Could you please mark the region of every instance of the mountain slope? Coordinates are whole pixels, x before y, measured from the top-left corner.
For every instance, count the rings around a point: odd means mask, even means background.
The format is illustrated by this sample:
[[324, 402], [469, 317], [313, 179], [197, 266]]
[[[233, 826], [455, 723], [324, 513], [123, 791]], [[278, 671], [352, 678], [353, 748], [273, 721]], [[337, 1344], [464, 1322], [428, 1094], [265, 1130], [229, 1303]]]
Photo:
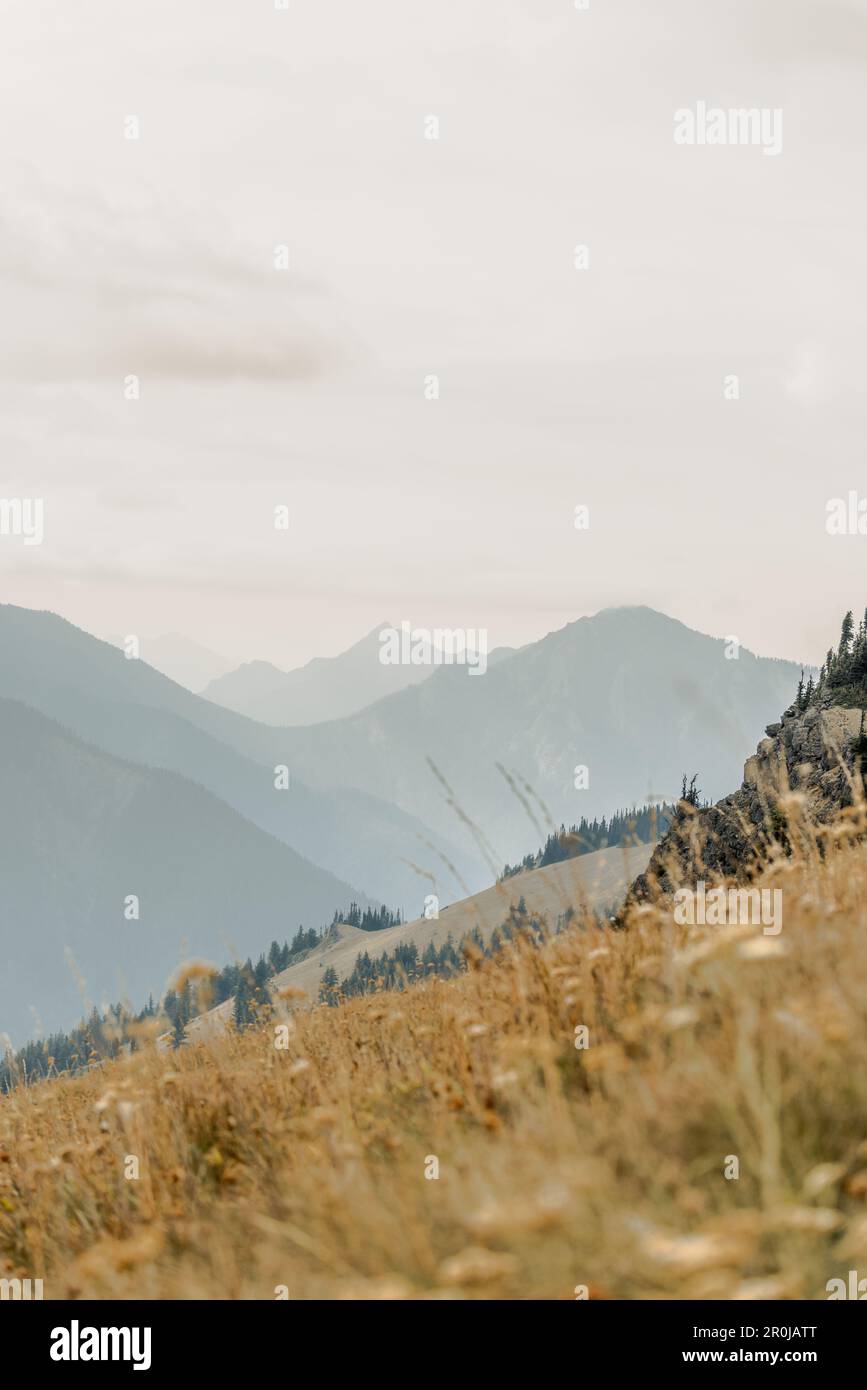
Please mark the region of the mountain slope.
[[[0, 908], [4, 961], [0, 979], [0, 1029], [20, 1042], [33, 1026], [32, 1005], [48, 1030], [72, 1024], [84, 1009], [66, 953], [70, 951], [92, 1003], [128, 995], [137, 1005], [159, 994], [171, 969], [190, 954], [217, 960], [262, 949], [262, 943], [291, 936], [300, 924], [319, 927], [358, 894], [351, 886], [302, 858], [292, 849], [262, 831], [200, 787], [168, 772], [142, 768], [106, 755], [24, 705], [0, 699]], [[140, 920], [126, 920], [123, 907], [129, 894], [139, 898]]]
[[345, 717], [386, 696], [423, 681], [431, 674], [431, 666], [386, 665], [381, 662], [379, 633], [388, 624], [380, 624], [352, 647], [335, 657], [315, 658], [301, 668], [285, 672], [267, 662], [257, 661], [247, 663], [211, 682], [202, 693], [217, 704], [268, 724], [305, 725]]
[[[271, 985], [273, 995], [288, 986], [304, 990], [310, 1002], [315, 1004], [324, 971], [332, 966], [341, 982], [350, 974], [359, 955], [366, 951], [375, 956], [394, 951], [397, 946], [413, 941], [421, 954], [430, 943], [440, 948], [450, 935], [455, 945], [477, 928], [486, 942], [509, 917], [509, 911], [523, 899], [529, 914], [543, 919], [552, 930], [569, 907], [578, 910], [582, 905], [601, 913], [617, 908], [634, 877], [647, 865], [653, 846], [644, 844], [596, 851], [581, 857], [536, 869], [506, 880], [442, 910], [438, 919], [420, 919], [371, 934], [341, 923], [324, 940], [321, 947], [273, 978]], [[191, 1022], [187, 1030], [190, 1037], [200, 1037], [225, 1024], [231, 1016], [234, 1002], [229, 1000]]]
[[[218, 653], [200, 643], [176, 633], [169, 633], [151, 638], [142, 639], [140, 655], [149, 665], [192, 692], [201, 692], [208, 683], [219, 678], [231, 670], [232, 663]], [[124, 647], [124, 637], [112, 635], [108, 639], [114, 646]]]
[[[386, 699], [348, 719], [321, 726], [284, 731], [288, 753], [300, 774], [321, 787], [340, 780], [375, 791], [444, 833], [453, 833], [457, 813], [429, 761], [441, 771], [460, 806], [492, 844], [492, 866], [521, 855], [534, 833], [524, 796], [539, 827], [545, 826], [545, 813], [519, 780], [520, 797], [508, 787], [497, 763], [533, 787], [556, 824], [645, 800], [649, 792], [675, 800], [683, 773], [697, 771], [704, 795], [721, 795], [734, 781], [752, 742], [752, 732], [792, 698], [800, 669], [792, 663], [759, 658], [741, 648], [737, 659], [725, 659], [725, 644], [647, 608], [611, 609], [571, 624], [491, 665], [483, 677], [470, 677], [462, 667], [441, 667], [423, 684]], [[576, 767], [588, 768], [589, 787], [575, 789]]]
[[[84, 739], [114, 756], [144, 765], [173, 771], [205, 787], [264, 830], [292, 845], [300, 854], [410, 916], [428, 888], [410, 864], [439, 868], [438, 892], [453, 897], [461, 880], [473, 888], [483, 885], [485, 875], [471, 857], [417, 819], [382, 800], [377, 788], [344, 788], [339, 772], [331, 786], [311, 790], [292, 765], [284, 731], [255, 723], [182, 688], [140, 660], [127, 660], [123, 653], [52, 614], [2, 605], [0, 611], [0, 696], [31, 705]], [[275, 790], [275, 768], [289, 765], [290, 789]], [[441, 854], [457, 867], [458, 878], [444, 870]]]

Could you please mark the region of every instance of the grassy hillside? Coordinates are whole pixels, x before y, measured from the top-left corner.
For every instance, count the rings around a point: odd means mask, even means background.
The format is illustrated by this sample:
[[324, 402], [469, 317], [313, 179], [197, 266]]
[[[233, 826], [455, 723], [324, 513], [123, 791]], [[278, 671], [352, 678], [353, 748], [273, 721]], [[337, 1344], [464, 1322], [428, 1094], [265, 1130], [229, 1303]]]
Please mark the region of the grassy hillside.
[[[529, 915], [554, 926], [570, 909], [604, 914], [619, 907], [630, 883], [646, 866], [653, 848], [649, 844], [608, 849], [537, 869], [503, 881], [480, 893], [444, 908], [436, 919], [418, 919], [376, 932], [375, 936], [343, 923], [324, 938], [320, 946], [273, 979], [273, 990], [297, 989], [316, 1002], [324, 973], [331, 967], [341, 982], [349, 976], [360, 954], [367, 952], [391, 954], [397, 947], [413, 942], [421, 955], [430, 944], [440, 948], [450, 937], [456, 947], [476, 930], [485, 944], [522, 901]], [[225, 1025], [233, 1014], [230, 1000], [191, 1022], [189, 1033], [195, 1039]]]
[[[755, 927], [678, 927], [665, 904], [639, 908], [625, 931], [574, 928], [540, 949], [520, 943], [453, 980], [292, 1014], [282, 1038], [271, 1025], [161, 1054], [150, 1048], [85, 1075], [18, 1090], [0, 1104], [0, 1258], [6, 1273], [44, 1277], [46, 1298], [273, 1298], [280, 1285], [294, 1298], [572, 1298], [580, 1285], [594, 1298], [826, 1298], [826, 1282], [867, 1261], [867, 847], [847, 842], [867, 827], [860, 804], [837, 829], [767, 870], [765, 883], [784, 891], [784, 930], [772, 939]], [[576, 1026], [589, 1028], [588, 1047], [575, 1049]], [[123, 1176], [130, 1155], [140, 1163], [137, 1180]]]

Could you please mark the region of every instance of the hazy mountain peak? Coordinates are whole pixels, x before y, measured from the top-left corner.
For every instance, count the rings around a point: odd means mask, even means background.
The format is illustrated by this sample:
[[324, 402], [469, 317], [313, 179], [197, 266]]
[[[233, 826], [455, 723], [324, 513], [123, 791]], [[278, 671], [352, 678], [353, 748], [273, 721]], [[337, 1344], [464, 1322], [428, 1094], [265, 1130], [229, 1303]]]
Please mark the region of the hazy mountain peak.
[[315, 657], [299, 668], [284, 672], [266, 662], [250, 662], [210, 683], [203, 692], [208, 700], [263, 722], [276, 725], [299, 726], [347, 717], [385, 697], [425, 680], [432, 672], [432, 666], [385, 665], [379, 659], [380, 633], [391, 625], [384, 623], [376, 626], [348, 648], [335, 656]]
[[[296, 764], [310, 780], [328, 785], [342, 775], [361, 788], [371, 788], [443, 831], [457, 832], [456, 803], [479, 830], [500, 861], [520, 856], [541, 827], [609, 813], [622, 805], [642, 803], [649, 794], [675, 800], [684, 772], [698, 771], [706, 789], [721, 794], [736, 776], [759, 728], [793, 697], [801, 668], [797, 664], [757, 657], [644, 605], [608, 609], [582, 618], [492, 663], [484, 676], [472, 678], [459, 666], [439, 667], [434, 678], [327, 727], [287, 730]], [[431, 763], [448, 783], [447, 794]]]

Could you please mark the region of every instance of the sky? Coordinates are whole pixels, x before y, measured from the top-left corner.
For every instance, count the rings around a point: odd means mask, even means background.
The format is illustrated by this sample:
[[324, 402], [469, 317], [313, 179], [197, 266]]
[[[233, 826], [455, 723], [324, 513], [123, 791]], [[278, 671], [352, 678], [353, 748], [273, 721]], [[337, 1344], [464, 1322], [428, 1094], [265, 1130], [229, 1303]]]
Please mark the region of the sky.
[[[866, 0], [591, 0], [586, 12], [566, 0], [294, 0], [282, 11], [270, 0], [90, 0], [86, 6], [5, 0], [0, 116], [3, 126], [0, 285], [0, 498], [43, 498], [43, 544], [0, 534], [0, 600], [58, 612], [95, 634], [180, 632], [238, 661], [261, 657], [287, 667], [343, 649], [380, 622], [487, 629], [490, 647], [521, 644], [605, 606], [642, 602], [764, 654], [820, 662], [845, 610], [867, 605], [867, 536], [827, 534], [828, 501], [867, 491], [863, 406], [867, 207], [863, 152], [867, 115]], [[699, 104], [782, 111], [782, 147], [678, 145], [674, 113]], [[575, 529], [575, 507], [589, 507], [589, 529]], [[274, 529], [275, 507], [288, 508], [288, 529]], [[575, 268], [575, 246], [587, 246], [587, 269]]]

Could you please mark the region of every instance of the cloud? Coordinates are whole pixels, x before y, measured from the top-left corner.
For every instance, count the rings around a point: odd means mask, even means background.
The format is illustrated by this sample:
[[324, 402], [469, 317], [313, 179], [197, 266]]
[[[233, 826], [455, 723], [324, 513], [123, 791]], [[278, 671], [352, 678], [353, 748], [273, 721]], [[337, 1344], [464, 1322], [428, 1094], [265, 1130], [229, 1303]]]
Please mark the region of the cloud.
[[207, 378], [296, 379], [319, 375], [350, 359], [357, 350], [339, 320], [338, 306], [325, 285], [288, 270], [275, 270], [273, 245], [252, 243], [210, 207], [206, 218], [192, 205], [166, 204], [145, 191], [82, 195], [65, 187], [32, 181], [7, 185], [0, 232], [6, 253], [0, 273], [0, 313], [14, 331], [0, 338], [0, 380], [43, 382], [113, 376], [119, 380], [131, 373], [182, 380]]

